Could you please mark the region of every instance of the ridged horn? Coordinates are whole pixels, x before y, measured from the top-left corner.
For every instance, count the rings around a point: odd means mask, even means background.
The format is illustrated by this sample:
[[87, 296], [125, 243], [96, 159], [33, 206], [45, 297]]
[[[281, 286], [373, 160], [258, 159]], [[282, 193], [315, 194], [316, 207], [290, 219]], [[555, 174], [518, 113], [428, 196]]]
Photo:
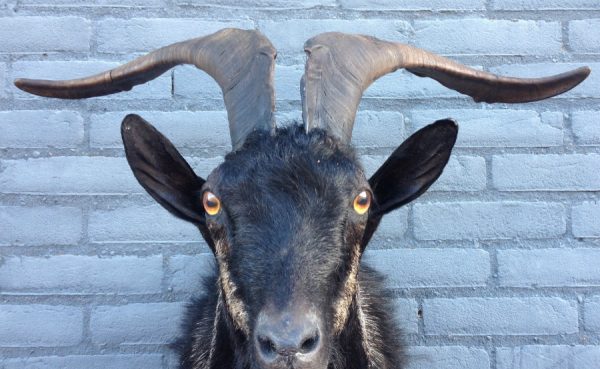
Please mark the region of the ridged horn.
[[498, 102], [510, 103], [531, 102], [551, 97], [568, 91], [584, 80], [590, 73], [589, 67], [583, 67], [564, 73], [549, 77], [533, 79], [504, 77], [471, 68], [418, 48], [405, 44], [389, 42], [362, 35], [353, 35], [333, 32], [320, 34], [308, 40], [304, 47], [308, 57], [301, 83], [303, 119], [307, 131], [316, 127], [325, 129], [345, 142], [350, 142], [356, 112], [363, 92], [373, 81], [386, 74], [403, 68], [421, 77], [430, 77], [449, 88], [470, 96], [477, 102], [493, 103]]
[[227, 111], [233, 148], [235, 150], [241, 147], [246, 136], [254, 130], [272, 131], [275, 126], [273, 117], [274, 103], [273, 71], [276, 51], [268, 39], [256, 30], [225, 29], [210, 35], [177, 43], [161, 48], [114, 69], [85, 78], [59, 81], [27, 79], [16, 79], [14, 83], [19, 88], [32, 94], [49, 97], [67, 99], [78, 99], [111, 94], [130, 90], [133, 86], [147, 82], [159, 76], [173, 67], [182, 64], [191, 64], [204, 71], [216, 80], [222, 90]]

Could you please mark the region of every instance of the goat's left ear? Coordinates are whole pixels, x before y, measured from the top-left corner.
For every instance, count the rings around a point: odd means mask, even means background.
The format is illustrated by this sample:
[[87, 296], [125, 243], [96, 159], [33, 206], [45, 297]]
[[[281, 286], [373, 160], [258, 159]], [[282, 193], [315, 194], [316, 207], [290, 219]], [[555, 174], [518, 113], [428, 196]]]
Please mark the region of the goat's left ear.
[[200, 190], [205, 181], [196, 175], [185, 160], [170, 141], [150, 124], [138, 115], [130, 114], [122, 121], [121, 133], [125, 148], [126, 157], [135, 176], [139, 182], [154, 199], [175, 216], [198, 225], [204, 224], [204, 212], [200, 198]]
[[449, 119], [437, 121], [417, 131], [399, 146], [369, 180], [370, 185], [375, 197], [375, 204], [369, 216], [373, 220], [377, 220], [387, 213], [412, 201], [420, 196], [438, 179], [447, 163], [456, 140], [458, 131], [457, 123]]

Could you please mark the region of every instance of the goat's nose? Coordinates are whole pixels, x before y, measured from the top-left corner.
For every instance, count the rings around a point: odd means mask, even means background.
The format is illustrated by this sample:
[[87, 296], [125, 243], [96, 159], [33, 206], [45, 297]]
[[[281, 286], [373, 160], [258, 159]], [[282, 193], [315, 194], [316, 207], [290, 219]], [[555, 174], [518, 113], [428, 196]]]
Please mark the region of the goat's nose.
[[272, 363], [282, 358], [288, 357], [294, 357], [300, 361], [309, 362], [317, 358], [322, 346], [322, 336], [319, 321], [315, 315], [310, 313], [298, 314], [289, 313], [275, 314], [269, 314], [261, 313], [258, 318], [255, 330], [254, 339], [257, 353], [260, 359], [266, 363]]

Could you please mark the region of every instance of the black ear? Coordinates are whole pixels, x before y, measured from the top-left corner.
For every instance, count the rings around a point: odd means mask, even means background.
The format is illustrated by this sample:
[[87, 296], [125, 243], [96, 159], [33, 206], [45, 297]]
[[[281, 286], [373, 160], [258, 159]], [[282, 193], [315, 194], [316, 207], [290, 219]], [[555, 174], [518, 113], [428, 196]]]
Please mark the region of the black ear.
[[179, 153], [171, 142], [146, 121], [138, 115], [130, 114], [125, 117], [122, 123], [121, 133], [125, 148], [126, 157], [135, 176], [139, 182], [153, 198], [175, 216], [193, 223], [199, 225], [204, 223], [204, 212], [201, 202], [200, 190], [205, 181], [196, 175], [185, 160]]
[[458, 127], [456, 123], [449, 119], [437, 121], [421, 129], [412, 135], [397, 148], [386, 161], [369, 180], [376, 201], [376, 205], [370, 214], [372, 218], [376, 219], [393, 210], [416, 199], [428, 189], [438, 178], [441, 174], [448, 161], [458, 133]]

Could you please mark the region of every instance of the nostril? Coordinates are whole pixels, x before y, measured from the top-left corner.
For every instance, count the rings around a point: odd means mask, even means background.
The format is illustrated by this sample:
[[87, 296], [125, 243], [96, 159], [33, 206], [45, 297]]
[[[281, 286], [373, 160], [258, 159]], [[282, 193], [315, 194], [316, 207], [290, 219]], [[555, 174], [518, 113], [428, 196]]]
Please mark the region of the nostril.
[[302, 308], [298, 311], [265, 314], [263, 311], [259, 313], [252, 337], [255, 355], [263, 365], [270, 366], [278, 362], [300, 360], [305, 364], [310, 363], [323, 357], [326, 336], [322, 335], [320, 320], [313, 314], [306, 313]]
[[315, 350], [318, 345], [319, 341], [319, 335], [318, 331], [311, 336], [307, 338], [301, 343], [300, 348], [300, 352], [304, 354], [310, 353], [311, 352]]
[[268, 337], [259, 334], [258, 339], [259, 347], [262, 354], [268, 357], [273, 356], [276, 352], [276, 347], [274, 342]]

